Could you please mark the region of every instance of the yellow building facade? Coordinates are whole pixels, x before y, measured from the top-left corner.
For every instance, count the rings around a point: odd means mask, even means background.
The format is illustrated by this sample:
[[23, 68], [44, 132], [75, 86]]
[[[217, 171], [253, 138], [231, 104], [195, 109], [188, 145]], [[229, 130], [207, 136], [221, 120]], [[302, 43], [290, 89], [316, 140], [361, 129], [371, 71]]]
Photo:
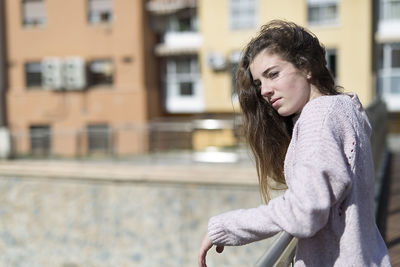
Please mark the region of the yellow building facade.
[[[206, 112], [233, 112], [232, 106], [237, 112], [239, 108], [233, 92], [233, 67], [237, 62], [239, 53], [250, 40], [255, 36], [262, 25], [273, 19], [282, 19], [292, 21], [304, 26], [314, 32], [325, 46], [330, 55], [328, 60], [334, 69], [337, 84], [343, 87], [346, 92], [356, 92], [364, 105], [368, 105], [375, 97], [375, 77], [372, 66], [372, 37], [372, 0], [354, 0], [350, 1], [338, 0], [282, 0], [278, 1], [270, 0], [248, 0], [244, 1], [232, 0], [198, 0], [199, 30], [203, 38], [203, 43], [199, 54], [199, 58], [203, 83], [205, 108]], [[225, 63], [221, 69], [215, 68], [212, 63], [213, 59]]]

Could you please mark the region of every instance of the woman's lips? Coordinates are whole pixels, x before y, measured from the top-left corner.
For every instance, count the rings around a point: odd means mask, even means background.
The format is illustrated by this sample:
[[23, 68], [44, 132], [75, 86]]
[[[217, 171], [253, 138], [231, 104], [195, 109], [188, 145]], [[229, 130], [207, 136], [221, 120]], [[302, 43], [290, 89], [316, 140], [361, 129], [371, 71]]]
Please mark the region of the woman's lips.
[[273, 98], [275, 99], [271, 99], [271, 103], [272, 107], [276, 108], [279, 104], [281, 99], [282, 98]]

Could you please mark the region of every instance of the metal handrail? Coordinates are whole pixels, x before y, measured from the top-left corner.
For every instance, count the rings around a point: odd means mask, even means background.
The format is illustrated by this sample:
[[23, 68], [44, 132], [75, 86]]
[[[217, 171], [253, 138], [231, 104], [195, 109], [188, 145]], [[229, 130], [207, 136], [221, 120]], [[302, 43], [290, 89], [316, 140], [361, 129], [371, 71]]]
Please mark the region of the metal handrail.
[[285, 266], [289, 266], [293, 261], [295, 255], [297, 240], [293, 236], [286, 232], [281, 232], [277, 238], [274, 241], [270, 247], [262, 257], [257, 261], [255, 266], [260, 267]]

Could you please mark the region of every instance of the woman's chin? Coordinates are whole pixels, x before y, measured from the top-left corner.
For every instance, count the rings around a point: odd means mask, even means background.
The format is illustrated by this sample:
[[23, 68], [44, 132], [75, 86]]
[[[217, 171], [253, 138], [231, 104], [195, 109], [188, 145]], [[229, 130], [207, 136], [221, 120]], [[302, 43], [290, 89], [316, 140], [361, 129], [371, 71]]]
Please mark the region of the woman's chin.
[[286, 110], [280, 108], [278, 109], [277, 110], [278, 114], [283, 117], [286, 117], [291, 115], [294, 114]]

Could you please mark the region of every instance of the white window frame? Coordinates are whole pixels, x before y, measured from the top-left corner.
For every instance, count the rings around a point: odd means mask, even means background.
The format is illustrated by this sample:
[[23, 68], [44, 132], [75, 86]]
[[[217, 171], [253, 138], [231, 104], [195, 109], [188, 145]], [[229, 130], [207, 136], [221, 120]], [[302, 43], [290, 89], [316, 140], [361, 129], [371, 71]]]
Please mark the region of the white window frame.
[[231, 29], [235, 30], [248, 29], [253, 29], [257, 27], [258, 11], [258, 0], [230, 0], [230, 9], [229, 7], [230, 25]]
[[[307, 0], [307, 16], [308, 24], [314, 26], [327, 26], [325, 25], [333, 26], [339, 24], [340, 2], [339, 0]], [[333, 18], [327, 18], [326, 14], [328, 6], [335, 6], [336, 8], [336, 16]], [[317, 8], [318, 10], [318, 20], [311, 20], [311, 16], [310, 11], [311, 8]]]
[[[387, 43], [382, 45], [383, 52], [381, 69], [379, 70], [378, 79], [378, 89], [381, 95], [388, 105], [389, 111], [400, 111], [400, 67], [392, 67], [392, 53], [394, 49], [400, 50], [400, 43]], [[397, 79], [399, 81], [396, 83], [398, 87], [396, 91], [394, 91], [393, 83], [393, 79]]]
[[[188, 73], [177, 73], [177, 63], [180, 59], [175, 57], [171, 57], [166, 59], [166, 75], [165, 79], [166, 89], [166, 108], [168, 112], [175, 113], [180, 113], [203, 112], [204, 107], [201, 78], [199, 71], [199, 65], [197, 56], [187, 56], [190, 61], [190, 69]], [[180, 82], [191, 82], [193, 86], [193, 95], [184, 95], [180, 94]]]

